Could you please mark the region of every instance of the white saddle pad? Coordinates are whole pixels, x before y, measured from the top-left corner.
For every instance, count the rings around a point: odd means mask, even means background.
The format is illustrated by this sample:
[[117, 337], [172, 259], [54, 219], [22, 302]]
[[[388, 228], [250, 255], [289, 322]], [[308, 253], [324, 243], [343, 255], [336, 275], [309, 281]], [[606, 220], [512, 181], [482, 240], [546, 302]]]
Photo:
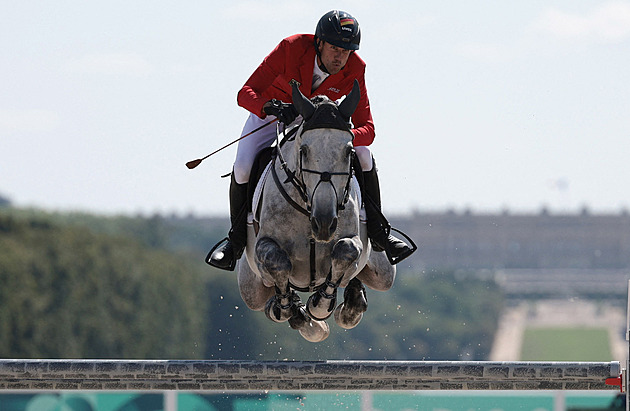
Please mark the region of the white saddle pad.
[[261, 203], [263, 188], [267, 178], [271, 170], [272, 162], [269, 162], [265, 168], [258, 182], [253, 195], [252, 204], [252, 212], [248, 216], [248, 222], [251, 223], [255, 220], [258, 213], [258, 209]]

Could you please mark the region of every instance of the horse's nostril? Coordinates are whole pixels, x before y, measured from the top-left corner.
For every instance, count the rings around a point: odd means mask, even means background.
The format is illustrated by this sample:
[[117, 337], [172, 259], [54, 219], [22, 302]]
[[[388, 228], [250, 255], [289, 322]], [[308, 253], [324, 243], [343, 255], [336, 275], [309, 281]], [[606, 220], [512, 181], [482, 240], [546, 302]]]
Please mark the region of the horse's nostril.
[[336, 230], [338, 225], [338, 217], [326, 218], [317, 218], [313, 216], [311, 218], [311, 225], [312, 231], [316, 238], [323, 240], [329, 240], [332, 236]]

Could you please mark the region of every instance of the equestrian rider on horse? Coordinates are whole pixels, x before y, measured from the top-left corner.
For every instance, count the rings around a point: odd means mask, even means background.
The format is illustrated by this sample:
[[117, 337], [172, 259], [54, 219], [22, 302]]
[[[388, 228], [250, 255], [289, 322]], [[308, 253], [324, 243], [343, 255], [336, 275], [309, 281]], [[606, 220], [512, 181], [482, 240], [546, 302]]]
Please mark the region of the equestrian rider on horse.
[[[237, 103], [250, 112], [241, 136], [276, 118], [287, 126], [295, 121], [298, 115], [292, 103], [292, 92], [290, 80], [295, 79], [302, 85], [301, 90], [306, 97], [325, 95], [336, 101], [351, 91], [355, 79], [359, 82], [361, 93], [359, 104], [352, 117], [354, 139], [353, 143], [360, 167], [356, 164], [355, 172], [361, 187], [366, 211], [368, 235], [375, 251], [385, 251], [390, 261], [398, 262], [415, 251], [406, 243], [390, 234], [390, 227], [380, 210], [380, 191], [376, 165], [368, 146], [374, 141], [375, 133], [365, 83], [365, 63], [355, 52], [359, 47], [361, 34], [358, 21], [346, 12], [334, 10], [325, 14], [317, 24], [315, 35], [301, 34], [286, 38], [265, 58], [238, 93]], [[229, 189], [231, 226], [227, 241], [215, 249], [207, 261], [211, 265], [222, 269], [233, 270], [245, 247], [247, 238], [246, 222], [248, 207], [247, 203], [248, 183], [252, 166], [256, 156], [261, 150], [271, 145], [276, 138], [276, 127], [266, 127], [239, 141]]]

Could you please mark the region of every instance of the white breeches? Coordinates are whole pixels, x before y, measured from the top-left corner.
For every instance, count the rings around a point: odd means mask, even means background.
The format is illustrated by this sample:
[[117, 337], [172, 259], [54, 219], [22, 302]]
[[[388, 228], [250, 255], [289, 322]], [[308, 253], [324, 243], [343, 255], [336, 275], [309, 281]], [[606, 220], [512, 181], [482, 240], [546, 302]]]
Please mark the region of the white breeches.
[[[239, 141], [235, 161], [233, 167], [234, 178], [238, 184], [243, 184], [248, 182], [252, 166], [256, 156], [261, 150], [272, 145], [276, 138], [277, 129], [274, 123]], [[265, 119], [261, 119], [256, 115], [251, 112], [244, 126], [241, 135], [242, 136], [263, 125], [275, 119], [274, 116], [268, 115]], [[370, 171], [373, 166], [371, 150], [366, 146], [355, 146], [355, 152], [360, 162], [363, 171]]]

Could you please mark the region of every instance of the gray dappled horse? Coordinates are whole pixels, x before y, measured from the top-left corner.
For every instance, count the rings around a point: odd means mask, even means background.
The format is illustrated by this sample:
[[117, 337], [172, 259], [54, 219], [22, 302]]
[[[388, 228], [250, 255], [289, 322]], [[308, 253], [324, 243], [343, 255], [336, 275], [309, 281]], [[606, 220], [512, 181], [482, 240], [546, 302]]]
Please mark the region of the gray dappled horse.
[[[353, 150], [353, 135], [350, 131], [349, 120], [359, 101], [360, 91], [356, 80], [353, 90], [339, 106], [326, 97], [319, 96], [310, 101], [299, 90], [297, 84], [293, 83], [293, 102], [304, 121], [293, 138], [286, 142], [274, 157], [269, 177], [265, 179], [259, 214], [259, 225], [248, 224], [248, 240], [244, 259], [239, 263], [238, 282], [241, 296], [250, 309], [265, 311], [268, 318], [276, 322], [287, 322], [307, 340], [313, 342], [323, 341], [330, 333], [326, 320], [334, 312], [335, 321], [342, 327], [348, 329], [357, 326], [367, 308], [367, 299], [364, 284], [375, 290], [386, 291], [392, 287], [395, 277], [395, 266], [390, 264], [384, 252], [373, 252], [367, 236], [366, 224], [360, 220], [361, 200], [358, 185], [352, 174]], [[337, 287], [345, 287], [343, 303], [336, 305]], [[296, 291], [312, 293], [306, 304], [302, 303]]]

